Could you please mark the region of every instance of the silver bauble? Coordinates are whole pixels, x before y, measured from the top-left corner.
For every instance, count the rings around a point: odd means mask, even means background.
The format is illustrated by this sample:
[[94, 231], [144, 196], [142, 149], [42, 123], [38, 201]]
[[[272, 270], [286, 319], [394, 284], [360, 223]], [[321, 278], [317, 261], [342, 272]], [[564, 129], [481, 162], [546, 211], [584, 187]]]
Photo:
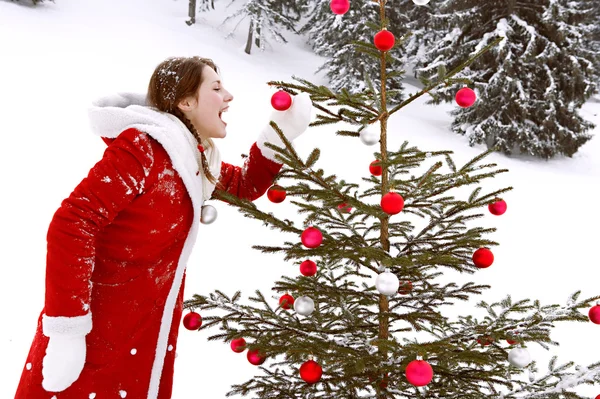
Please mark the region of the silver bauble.
[[414, 3], [417, 5], [424, 5], [428, 4], [430, 0], [413, 0], [413, 4]]
[[296, 298], [293, 305], [294, 309], [297, 313], [301, 315], [306, 316], [310, 315], [314, 310], [315, 306], [313, 300], [307, 296], [301, 296]]
[[368, 128], [363, 129], [360, 133], [360, 139], [363, 144], [370, 146], [378, 143], [380, 139], [380, 133], [368, 127]]
[[206, 224], [210, 224], [216, 220], [217, 216], [217, 211], [213, 206], [209, 205], [203, 205], [201, 211], [201, 220], [200, 218], [201, 223]]
[[397, 276], [386, 269], [386, 271], [382, 273], [377, 276], [375, 285], [379, 293], [384, 295], [391, 296], [396, 294], [399, 288], [399, 280]]
[[518, 347], [511, 350], [508, 355], [508, 360], [510, 364], [514, 366], [519, 368], [523, 368], [530, 364], [531, 360], [531, 356], [526, 348], [520, 348]]

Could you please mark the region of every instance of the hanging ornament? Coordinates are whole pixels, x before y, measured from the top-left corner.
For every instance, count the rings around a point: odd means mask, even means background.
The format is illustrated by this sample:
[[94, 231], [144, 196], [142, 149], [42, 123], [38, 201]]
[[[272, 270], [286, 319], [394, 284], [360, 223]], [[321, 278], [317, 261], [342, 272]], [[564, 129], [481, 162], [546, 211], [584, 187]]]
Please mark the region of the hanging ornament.
[[404, 205], [404, 201], [402, 197], [398, 194], [394, 192], [387, 192], [382, 198], [380, 204], [383, 211], [388, 214], [393, 215], [398, 214], [403, 209]]
[[369, 169], [370, 173], [375, 176], [381, 176], [382, 174], [382, 167], [378, 164], [379, 162], [380, 161], [376, 160], [370, 163]]
[[402, 295], [406, 295], [410, 293], [412, 290], [413, 286], [410, 280], [404, 280], [406, 281], [401, 281], [399, 285], [398, 293]]
[[395, 42], [395, 38], [393, 34], [389, 31], [384, 29], [377, 33], [374, 37], [374, 43], [376, 48], [383, 52], [385, 52], [389, 50], [393, 47]]
[[476, 95], [474, 91], [468, 87], [464, 87], [457, 92], [455, 96], [455, 101], [460, 107], [467, 108], [473, 105], [476, 100]]
[[596, 305], [591, 308], [590, 309], [588, 315], [590, 320], [595, 324], [600, 324], [600, 300]]
[[202, 323], [202, 319], [201, 317], [198, 313], [194, 312], [189, 312], [183, 319], [183, 324], [186, 329], [191, 330], [197, 330], [201, 327]]
[[300, 265], [300, 271], [302, 275], [309, 277], [315, 275], [317, 271], [317, 267], [316, 263], [310, 260], [304, 260]]
[[260, 352], [261, 351], [257, 349], [255, 350], [249, 350], [247, 354], [247, 358], [250, 363], [254, 365], [259, 365], [263, 364], [266, 359], [266, 355], [264, 353]]
[[286, 192], [284, 188], [278, 185], [274, 185], [269, 188], [267, 192], [267, 196], [270, 201], [274, 203], [280, 203], [285, 200], [286, 196]]
[[368, 146], [371, 146], [378, 143], [380, 139], [380, 133], [375, 131], [369, 127], [367, 127], [360, 132], [360, 139], [362, 143]]
[[349, 213], [352, 209], [353, 208], [349, 205], [345, 203], [342, 203], [338, 205], [338, 209], [343, 213]]
[[216, 220], [217, 216], [217, 209], [210, 205], [203, 205], [201, 209], [201, 217], [200, 219], [201, 223], [205, 224], [207, 225], [212, 223]]
[[315, 248], [320, 246], [322, 242], [323, 238], [321, 231], [317, 228], [311, 226], [305, 229], [301, 235], [301, 240], [304, 246], [308, 248]]
[[280, 297], [279, 302], [280, 306], [284, 309], [289, 309], [293, 306], [294, 302], [294, 298], [290, 295], [286, 293]]
[[290, 108], [292, 101], [290, 94], [283, 90], [279, 90], [271, 96], [271, 104], [273, 108], [279, 111], [284, 111]]
[[497, 198], [495, 202], [488, 205], [488, 208], [490, 212], [494, 215], [500, 215], [504, 214], [507, 208], [507, 205], [505, 201]]
[[476, 267], [481, 268], [486, 268], [492, 265], [494, 258], [493, 253], [487, 248], [480, 248], [473, 253], [472, 259]]
[[293, 302], [294, 309], [297, 313], [301, 315], [306, 316], [310, 315], [314, 310], [315, 306], [313, 300], [307, 296], [301, 296], [296, 299], [294, 303]]
[[342, 15], [346, 13], [349, 10], [350, 6], [350, 2], [347, 0], [331, 0], [330, 5], [332, 12], [338, 15]]
[[433, 370], [431, 366], [428, 362], [421, 360], [417, 358], [419, 360], [413, 360], [408, 364], [405, 372], [408, 382], [415, 386], [424, 386], [428, 384], [432, 380], [433, 376]]
[[521, 368], [525, 367], [531, 363], [531, 356], [526, 348], [517, 347], [512, 349], [508, 354], [508, 360], [510, 364], [516, 367]]
[[423, 5], [424, 5], [428, 4], [430, 0], [412, 0], [414, 4], [422, 6]]
[[233, 339], [230, 344], [231, 349], [235, 352], [239, 353], [243, 352], [246, 348], [246, 343], [245, 339], [242, 336], [241, 338]]
[[309, 384], [313, 384], [317, 382], [321, 379], [322, 373], [323, 373], [322, 368], [318, 363], [313, 360], [308, 360], [302, 364], [299, 370], [300, 375], [303, 380]]
[[379, 274], [376, 278], [376, 283], [375, 281], [376, 288], [380, 294], [390, 296], [394, 295], [398, 291], [399, 285], [399, 280], [397, 276], [393, 273], [389, 272], [389, 269], [385, 269], [385, 271]]
[[494, 340], [491, 336], [485, 335], [486, 336], [482, 336], [479, 338], [477, 340], [478, 343], [483, 346], [487, 346], [491, 345], [494, 341]]
[[519, 342], [514, 340], [508, 339], [506, 340], [509, 345], [513, 345], [518, 343]]

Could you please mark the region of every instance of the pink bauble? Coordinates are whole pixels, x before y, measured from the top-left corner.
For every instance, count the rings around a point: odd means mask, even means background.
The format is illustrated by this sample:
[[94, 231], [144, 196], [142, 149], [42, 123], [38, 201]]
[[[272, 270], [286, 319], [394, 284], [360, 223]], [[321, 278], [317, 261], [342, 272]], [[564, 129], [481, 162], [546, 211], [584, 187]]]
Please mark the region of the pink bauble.
[[474, 263], [476, 267], [481, 268], [486, 268], [492, 265], [494, 258], [493, 253], [489, 249], [485, 248], [480, 248], [475, 251], [472, 257]]
[[304, 230], [301, 236], [301, 240], [304, 246], [308, 248], [315, 248], [320, 246], [322, 242], [323, 238], [322, 234], [319, 229], [311, 226]]
[[331, 0], [330, 5], [332, 12], [338, 15], [342, 15], [346, 13], [349, 9], [350, 8], [350, 4], [348, 0]]
[[591, 321], [595, 324], [600, 324], [600, 305], [595, 305], [590, 309], [588, 314]]
[[323, 372], [321, 366], [316, 362], [312, 360], [309, 360], [302, 364], [299, 370], [302, 379], [309, 384], [314, 384], [320, 380]]
[[250, 363], [254, 365], [259, 365], [263, 364], [266, 359], [266, 355], [261, 352], [257, 349], [255, 350], [249, 350], [247, 354], [247, 358]]
[[467, 108], [473, 105], [476, 100], [476, 95], [474, 91], [468, 87], [464, 87], [457, 92], [455, 96], [456, 103], [461, 107]]
[[405, 372], [407, 379], [412, 385], [417, 386], [424, 386], [428, 384], [432, 380], [433, 376], [433, 370], [431, 366], [428, 362], [421, 360], [412, 360], [408, 365]]
[[404, 205], [404, 201], [402, 197], [398, 194], [394, 192], [387, 192], [382, 198], [380, 202], [381, 207], [384, 212], [391, 215], [398, 214], [403, 209]]
[[274, 93], [271, 99], [271, 104], [273, 108], [279, 111], [284, 111], [290, 108], [292, 101], [290, 94], [282, 90]]
[[246, 348], [246, 342], [244, 338], [236, 338], [238, 339], [233, 339], [230, 344], [231, 349], [235, 352], [239, 353], [243, 352]]
[[315, 275], [317, 271], [317, 267], [316, 263], [310, 260], [304, 260], [300, 265], [300, 271], [302, 275], [307, 276], [311, 276]]
[[505, 213], [507, 209], [507, 205], [505, 201], [503, 200], [499, 200], [495, 202], [488, 205], [488, 208], [490, 212], [494, 215], [501, 215]]
[[186, 329], [191, 330], [197, 330], [201, 327], [202, 323], [202, 319], [201, 317], [198, 313], [194, 312], [189, 312], [183, 319], [183, 324]]

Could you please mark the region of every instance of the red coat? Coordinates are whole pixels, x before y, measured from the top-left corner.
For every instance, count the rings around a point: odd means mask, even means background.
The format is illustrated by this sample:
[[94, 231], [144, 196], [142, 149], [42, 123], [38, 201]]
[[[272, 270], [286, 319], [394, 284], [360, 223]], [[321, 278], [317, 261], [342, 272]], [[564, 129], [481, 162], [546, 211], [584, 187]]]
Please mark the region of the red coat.
[[[16, 394], [16, 399], [86, 399], [90, 398], [167, 399], [171, 397], [174, 358], [182, 310], [185, 268], [198, 232], [202, 197], [200, 179], [196, 174], [197, 164], [189, 146], [181, 150], [181, 142], [175, 144], [163, 136], [129, 128], [112, 140], [104, 138], [109, 145], [102, 158], [57, 210], [49, 227], [46, 278], [46, 300]], [[86, 338], [87, 346], [86, 362], [80, 377], [66, 390], [56, 393], [46, 392], [42, 387], [42, 363], [48, 339], [42, 332], [42, 315], [76, 317], [91, 314], [93, 327]], [[231, 194], [253, 200], [263, 195], [282, 165], [264, 157], [255, 143], [243, 168], [222, 163], [219, 180]]]

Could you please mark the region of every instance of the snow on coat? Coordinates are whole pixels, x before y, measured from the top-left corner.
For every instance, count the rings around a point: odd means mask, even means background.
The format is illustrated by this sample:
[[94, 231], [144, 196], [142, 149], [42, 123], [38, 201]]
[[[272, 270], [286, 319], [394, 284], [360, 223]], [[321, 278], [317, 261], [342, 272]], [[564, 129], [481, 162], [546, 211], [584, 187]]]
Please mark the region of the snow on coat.
[[[47, 233], [47, 250], [45, 306], [40, 315], [36, 332], [14, 399], [67, 399], [98, 398], [167, 399], [171, 397], [174, 359], [182, 310], [186, 265], [198, 233], [201, 207], [214, 188], [204, 177], [198, 162], [197, 142], [189, 130], [177, 118], [145, 106], [143, 95], [119, 94], [98, 100], [90, 110], [92, 129], [109, 145], [101, 158], [54, 214]], [[87, 347], [86, 362], [80, 377], [66, 390], [56, 393], [46, 392], [42, 386], [42, 363], [50, 332], [87, 330], [91, 320], [92, 328], [86, 339]], [[253, 201], [264, 194], [282, 165], [264, 157], [255, 142], [242, 168], [219, 161], [218, 151], [212, 142], [211, 170], [228, 192]]]

